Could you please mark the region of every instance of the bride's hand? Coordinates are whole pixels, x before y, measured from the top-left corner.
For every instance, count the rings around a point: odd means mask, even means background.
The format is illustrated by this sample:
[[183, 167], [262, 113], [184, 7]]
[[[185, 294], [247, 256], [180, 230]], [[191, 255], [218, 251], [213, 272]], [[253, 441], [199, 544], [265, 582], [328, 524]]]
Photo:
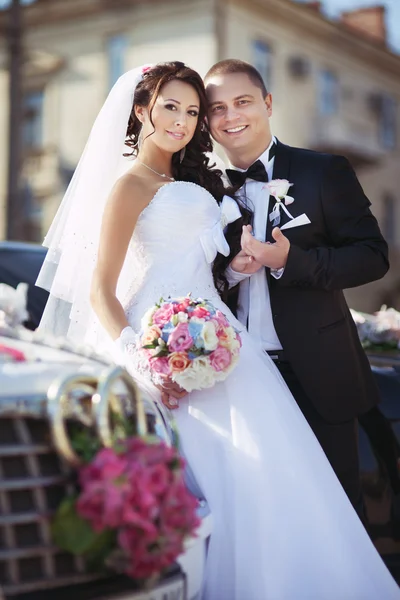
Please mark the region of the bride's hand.
[[161, 376], [163, 380], [163, 384], [157, 384], [156, 387], [160, 390], [161, 394], [161, 399], [162, 403], [170, 409], [175, 409], [179, 407], [179, 400], [186, 396], [188, 392], [180, 387], [176, 382], [173, 382], [171, 378], [167, 376]]
[[236, 272], [247, 274], [252, 274], [258, 271], [262, 266], [254, 257], [248, 254], [242, 249], [234, 258], [230, 263], [230, 267]]

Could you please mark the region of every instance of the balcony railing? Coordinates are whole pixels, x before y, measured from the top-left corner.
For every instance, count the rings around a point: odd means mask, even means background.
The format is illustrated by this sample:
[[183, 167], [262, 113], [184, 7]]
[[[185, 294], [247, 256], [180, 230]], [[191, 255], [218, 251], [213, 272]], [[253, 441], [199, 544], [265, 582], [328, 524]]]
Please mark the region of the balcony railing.
[[367, 166], [375, 164], [381, 160], [385, 154], [384, 150], [380, 147], [377, 133], [372, 125], [366, 121], [358, 120], [354, 118], [344, 117], [340, 115], [332, 115], [330, 116], [319, 116], [315, 119], [310, 132], [309, 143], [309, 147], [319, 151], [343, 155], [347, 157], [354, 167]]

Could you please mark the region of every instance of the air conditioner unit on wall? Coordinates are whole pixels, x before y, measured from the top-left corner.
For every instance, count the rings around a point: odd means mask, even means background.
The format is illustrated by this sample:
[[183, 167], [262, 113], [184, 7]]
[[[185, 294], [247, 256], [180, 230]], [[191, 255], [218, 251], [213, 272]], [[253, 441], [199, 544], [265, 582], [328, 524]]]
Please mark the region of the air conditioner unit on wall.
[[310, 70], [310, 64], [309, 60], [303, 57], [299, 56], [291, 56], [288, 61], [288, 68], [290, 73], [293, 77], [300, 78], [304, 78], [309, 74]]

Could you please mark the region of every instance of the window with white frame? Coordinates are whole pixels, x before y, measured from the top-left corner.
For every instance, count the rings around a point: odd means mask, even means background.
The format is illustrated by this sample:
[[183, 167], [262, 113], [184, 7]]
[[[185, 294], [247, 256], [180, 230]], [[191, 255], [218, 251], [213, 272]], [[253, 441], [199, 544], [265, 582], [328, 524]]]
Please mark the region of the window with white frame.
[[386, 149], [393, 149], [396, 144], [397, 112], [397, 103], [395, 99], [388, 95], [382, 95], [380, 121], [380, 137], [382, 146]]
[[319, 72], [318, 83], [318, 105], [320, 114], [325, 115], [331, 115], [337, 113], [339, 109], [339, 81], [335, 72], [328, 69], [324, 69]]
[[31, 149], [37, 149], [43, 147], [43, 115], [44, 93], [43, 89], [26, 93], [23, 99], [23, 111], [22, 134], [22, 138], [24, 146]]
[[107, 43], [108, 71], [108, 80], [109, 90], [113, 86], [118, 79], [125, 71], [125, 59], [128, 46], [127, 36], [124, 34], [116, 34], [108, 38]]
[[272, 58], [272, 53], [271, 48], [269, 44], [262, 40], [257, 39], [252, 42], [252, 63], [254, 67], [258, 70], [262, 77], [267, 90], [270, 90], [271, 86]]

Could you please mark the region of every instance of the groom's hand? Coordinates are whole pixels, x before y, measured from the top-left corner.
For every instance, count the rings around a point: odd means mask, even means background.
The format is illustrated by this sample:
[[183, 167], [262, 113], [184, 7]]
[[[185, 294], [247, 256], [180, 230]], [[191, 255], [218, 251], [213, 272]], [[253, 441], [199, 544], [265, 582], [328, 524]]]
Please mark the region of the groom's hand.
[[242, 249], [233, 259], [230, 264], [230, 267], [236, 272], [246, 274], [252, 274], [258, 271], [258, 270], [264, 266], [256, 260], [253, 256], [249, 255]]
[[290, 247], [290, 242], [277, 226], [272, 231], [272, 236], [276, 243], [261, 242], [253, 237], [251, 233], [251, 226], [248, 225], [243, 227], [241, 242], [242, 248], [246, 253], [252, 255], [258, 263], [275, 270], [285, 267]]

